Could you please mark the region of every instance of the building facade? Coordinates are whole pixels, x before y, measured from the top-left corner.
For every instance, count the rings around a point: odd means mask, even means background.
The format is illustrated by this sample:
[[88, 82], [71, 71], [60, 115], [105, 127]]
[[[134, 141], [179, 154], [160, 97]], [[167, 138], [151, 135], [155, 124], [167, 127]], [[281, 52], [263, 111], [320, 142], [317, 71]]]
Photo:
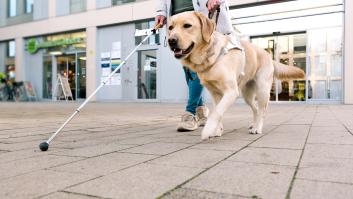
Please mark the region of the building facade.
[[[57, 99], [58, 78], [63, 77], [67, 78], [72, 97], [76, 100], [83, 99], [95, 90], [100, 83], [140, 42], [144, 37], [145, 31], [153, 27], [156, 1], [152, 0], [5, 0], [0, 2], [0, 72], [6, 72], [10, 66], [15, 68], [17, 81], [29, 81], [33, 86], [39, 100]], [[353, 2], [346, 0], [307, 0], [287, 1], [229, 0], [233, 26], [242, 37], [267, 50], [272, 55], [274, 60], [302, 68], [307, 73], [307, 79], [287, 82], [276, 81], [271, 92], [271, 100], [278, 102], [286, 101], [308, 103], [338, 103], [353, 104], [353, 61], [351, 56], [353, 49], [353, 15]], [[135, 101], [180, 102], [188, 98], [183, 71], [178, 61], [174, 59], [166, 44], [166, 30], [164, 28], [142, 45], [138, 50], [95, 97], [96, 101]], [[206, 92], [206, 98], [210, 98]]]

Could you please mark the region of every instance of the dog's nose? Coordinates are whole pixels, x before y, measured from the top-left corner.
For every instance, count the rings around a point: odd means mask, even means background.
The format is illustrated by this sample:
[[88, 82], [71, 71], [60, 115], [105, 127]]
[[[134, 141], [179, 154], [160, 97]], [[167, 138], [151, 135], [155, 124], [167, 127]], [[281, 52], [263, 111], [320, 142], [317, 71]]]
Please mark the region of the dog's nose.
[[175, 38], [170, 38], [169, 37], [168, 42], [171, 47], [173, 47], [177, 46], [177, 44], [178, 40]]

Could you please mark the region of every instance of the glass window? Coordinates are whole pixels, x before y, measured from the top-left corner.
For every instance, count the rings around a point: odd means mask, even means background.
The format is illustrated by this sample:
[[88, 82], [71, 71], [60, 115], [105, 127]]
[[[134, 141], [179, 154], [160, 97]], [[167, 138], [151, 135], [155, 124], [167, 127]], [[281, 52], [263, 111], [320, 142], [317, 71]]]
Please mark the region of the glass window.
[[86, 1], [84, 0], [70, 0], [70, 13], [77, 13], [82, 12], [86, 10]]
[[[144, 30], [152, 29], [153, 28], [155, 23], [154, 20], [152, 20], [150, 21], [140, 22], [135, 24], [136, 32], [136, 34], [138, 30], [139, 34], [137, 35], [143, 35], [141, 36], [136, 36], [135, 34], [135, 44], [138, 45], [146, 36], [148, 32], [147, 30], [146, 34], [143, 34]], [[151, 45], [160, 43], [159, 42], [159, 34], [154, 34], [156, 35], [152, 35], [144, 44], [149, 44]]]
[[16, 51], [15, 45], [15, 41], [10, 41], [8, 42], [8, 46], [7, 50], [8, 48], [8, 54], [7, 52], [8, 57], [15, 57], [15, 49]]
[[121, 5], [121, 4], [134, 2], [137, 0], [112, 0], [112, 5]]
[[25, 0], [26, 4], [25, 2], [25, 13], [32, 13], [33, 11], [33, 1], [35, 0]]
[[13, 17], [17, 15], [17, 0], [8, 0], [8, 17]]

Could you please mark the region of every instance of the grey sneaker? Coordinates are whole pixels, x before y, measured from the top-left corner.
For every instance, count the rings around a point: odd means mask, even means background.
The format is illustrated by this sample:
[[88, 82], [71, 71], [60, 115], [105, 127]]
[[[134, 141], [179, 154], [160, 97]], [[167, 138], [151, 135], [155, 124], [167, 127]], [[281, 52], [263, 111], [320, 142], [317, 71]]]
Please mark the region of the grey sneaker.
[[177, 127], [177, 131], [181, 132], [190, 131], [196, 130], [198, 127], [198, 122], [197, 116], [196, 116], [189, 112], [185, 112], [182, 116], [181, 121], [178, 125]]
[[205, 106], [200, 106], [196, 108], [196, 115], [199, 120], [198, 121], [199, 126], [205, 126], [209, 112], [209, 109]]

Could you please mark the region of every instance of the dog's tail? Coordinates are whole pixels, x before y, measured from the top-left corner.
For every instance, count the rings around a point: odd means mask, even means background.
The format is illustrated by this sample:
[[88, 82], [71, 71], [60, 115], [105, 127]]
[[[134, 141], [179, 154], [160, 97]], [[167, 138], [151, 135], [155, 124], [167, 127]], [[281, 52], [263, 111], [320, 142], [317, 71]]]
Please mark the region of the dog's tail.
[[305, 79], [305, 72], [301, 69], [297, 67], [291, 66], [286, 65], [278, 62], [274, 61], [274, 73], [275, 77], [281, 80], [298, 79]]

